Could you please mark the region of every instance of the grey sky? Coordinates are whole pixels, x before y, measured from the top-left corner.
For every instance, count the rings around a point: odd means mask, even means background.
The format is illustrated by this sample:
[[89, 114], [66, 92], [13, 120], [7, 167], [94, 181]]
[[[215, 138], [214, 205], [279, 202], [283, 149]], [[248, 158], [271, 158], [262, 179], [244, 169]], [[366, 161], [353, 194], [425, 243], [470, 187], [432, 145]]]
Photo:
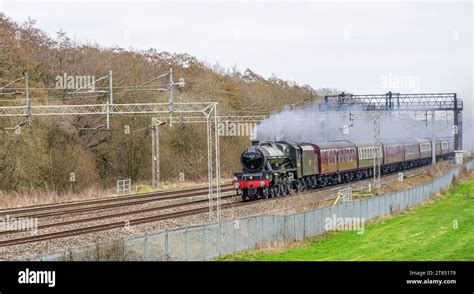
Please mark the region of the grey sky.
[[29, 16], [37, 21], [37, 26], [52, 36], [61, 29], [77, 40], [83, 42], [96, 42], [101, 45], [143, 49], [152, 48], [174, 52], [186, 52], [212, 64], [217, 62], [228, 69], [235, 64], [241, 71], [248, 67], [267, 77], [273, 73], [279, 77], [309, 84], [314, 88], [333, 87], [356, 93], [384, 93], [389, 89], [400, 92], [457, 92], [469, 104], [472, 98], [473, 70], [472, 56], [473, 46], [472, 3], [429, 2], [417, 3], [398, 2], [386, 3], [362, 2], [271, 2], [167, 2], [111, 1], [95, 3], [90, 2], [34, 1], [1, 0], [0, 9], [16, 21], [22, 22]]

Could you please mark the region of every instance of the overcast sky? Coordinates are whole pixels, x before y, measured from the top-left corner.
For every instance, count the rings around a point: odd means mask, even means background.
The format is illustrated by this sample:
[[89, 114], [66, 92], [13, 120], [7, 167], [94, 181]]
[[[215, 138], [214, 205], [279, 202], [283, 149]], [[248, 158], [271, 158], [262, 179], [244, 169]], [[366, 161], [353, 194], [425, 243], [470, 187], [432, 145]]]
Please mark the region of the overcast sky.
[[15, 21], [24, 22], [29, 16], [37, 21], [37, 26], [52, 36], [61, 29], [80, 42], [96, 42], [101, 45], [140, 49], [154, 48], [172, 52], [185, 52], [211, 63], [218, 63], [227, 68], [234, 66], [241, 70], [249, 68], [267, 77], [273, 73], [279, 77], [310, 85], [314, 88], [330, 87], [358, 93], [384, 93], [390, 89], [397, 92], [458, 92], [468, 104], [473, 96], [473, 45], [473, 4], [469, 1], [459, 3], [441, 2], [420, 2], [416, 3], [400, 2], [385, 3], [363, 2], [330, 2], [250, 1], [229, 2], [217, 1], [200, 2], [164, 1], [122, 1], [82, 2], [0, 0], [0, 9]]

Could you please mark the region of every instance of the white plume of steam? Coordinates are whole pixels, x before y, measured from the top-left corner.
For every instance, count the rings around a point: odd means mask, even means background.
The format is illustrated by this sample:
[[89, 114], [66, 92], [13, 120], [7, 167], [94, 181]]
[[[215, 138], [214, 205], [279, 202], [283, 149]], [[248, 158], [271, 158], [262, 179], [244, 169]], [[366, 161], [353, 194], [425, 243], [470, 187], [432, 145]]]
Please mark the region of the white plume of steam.
[[[318, 105], [314, 105], [303, 108], [293, 109], [286, 109], [279, 113], [272, 115], [260, 123], [257, 127], [257, 139], [262, 141], [265, 140], [289, 140], [297, 142], [311, 142], [340, 140], [363, 141], [373, 141], [374, 127], [372, 119], [373, 113], [361, 111], [355, 106], [348, 111], [332, 112], [319, 111]], [[392, 112], [381, 112], [381, 139], [432, 138], [431, 112], [427, 116], [428, 122], [426, 122], [426, 117], [424, 112], [418, 112], [415, 119], [414, 113]], [[436, 137], [453, 137], [453, 126], [452, 115], [445, 118], [443, 113], [436, 113], [435, 131]]]

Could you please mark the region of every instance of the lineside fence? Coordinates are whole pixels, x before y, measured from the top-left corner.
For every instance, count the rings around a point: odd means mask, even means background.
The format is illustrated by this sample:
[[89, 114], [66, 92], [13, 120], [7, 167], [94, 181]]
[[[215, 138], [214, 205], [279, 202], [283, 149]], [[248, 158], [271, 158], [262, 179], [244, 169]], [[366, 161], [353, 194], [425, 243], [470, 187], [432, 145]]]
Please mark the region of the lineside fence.
[[[451, 184], [455, 176], [459, 175], [462, 167], [453, 167], [449, 172], [433, 181], [416, 187], [401, 191], [377, 196], [361, 200], [345, 201], [333, 206], [297, 214], [284, 216], [262, 215], [243, 218], [231, 221], [222, 221], [218, 223], [158, 232], [134, 238], [128, 238], [111, 243], [106, 243], [80, 249], [69, 250], [57, 254], [39, 257], [34, 260], [51, 261], [76, 261], [115, 260], [138, 261], [197, 261], [208, 260], [255, 248], [289, 243], [320, 235], [328, 231], [328, 223], [335, 220], [361, 220], [365, 223], [370, 220], [393, 213], [403, 211], [412, 206], [423, 202]], [[474, 160], [464, 165], [467, 170], [474, 170]]]

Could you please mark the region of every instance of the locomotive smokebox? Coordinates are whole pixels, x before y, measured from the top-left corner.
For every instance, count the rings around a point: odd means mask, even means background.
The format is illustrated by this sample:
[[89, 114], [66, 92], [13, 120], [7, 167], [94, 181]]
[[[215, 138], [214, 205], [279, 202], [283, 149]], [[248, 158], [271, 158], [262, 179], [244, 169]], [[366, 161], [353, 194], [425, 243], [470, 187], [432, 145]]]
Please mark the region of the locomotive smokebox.
[[246, 169], [251, 172], [261, 171], [263, 169], [265, 162], [265, 156], [262, 152], [258, 147], [250, 147], [243, 152], [241, 156], [241, 160], [242, 166]]

